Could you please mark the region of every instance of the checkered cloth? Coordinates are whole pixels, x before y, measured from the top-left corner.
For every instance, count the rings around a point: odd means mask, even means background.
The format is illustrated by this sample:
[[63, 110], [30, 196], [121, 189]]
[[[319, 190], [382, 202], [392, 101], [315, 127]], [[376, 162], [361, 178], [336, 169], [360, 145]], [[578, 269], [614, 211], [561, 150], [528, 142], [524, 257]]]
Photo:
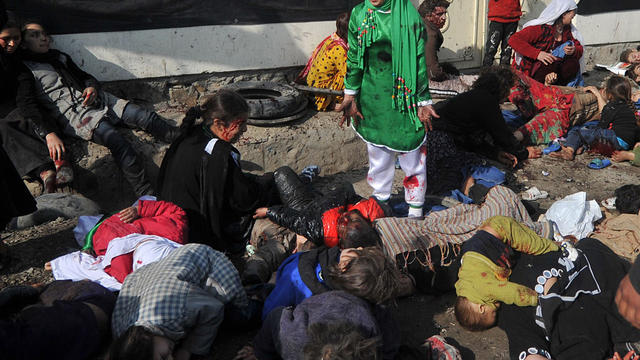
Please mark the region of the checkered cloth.
[[176, 340], [183, 338], [197, 319], [190, 319], [191, 311], [188, 311], [188, 296], [192, 290], [205, 289], [224, 304], [231, 303], [241, 309], [247, 308], [249, 302], [243, 287], [237, 270], [225, 255], [205, 245], [199, 244], [188, 244], [174, 251], [167, 257], [155, 263], [148, 265], [133, 273], [126, 278], [116, 303], [112, 318], [112, 327], [114, 336], [119, 336], [132, 326], [144, 326], [153, 331], [161, 331], [160, 335]]

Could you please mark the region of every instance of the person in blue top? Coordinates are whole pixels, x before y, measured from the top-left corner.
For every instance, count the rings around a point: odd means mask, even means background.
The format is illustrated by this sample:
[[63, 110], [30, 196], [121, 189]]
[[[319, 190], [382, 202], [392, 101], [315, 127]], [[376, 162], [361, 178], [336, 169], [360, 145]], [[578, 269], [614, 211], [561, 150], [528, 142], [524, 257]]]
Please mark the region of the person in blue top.
[[366, 300], [374, 304], [383, 304], [397, 295], [402, 276], [395, 267], [385, 256], [381, 249], [375, 245], [370, 247], [347, 248], [342, 250], [338, 247], [328, 248], [322, 247], [301, 253], [296, 253], [287, 258], [279, 268], [277, 274], [275, 287], [265, 301], [262, 314], [263, 321], [273, 309], [282, 306], [291, 306], [299, 304], [305, 299], [314, 295], [333, 290], [342, 290]]

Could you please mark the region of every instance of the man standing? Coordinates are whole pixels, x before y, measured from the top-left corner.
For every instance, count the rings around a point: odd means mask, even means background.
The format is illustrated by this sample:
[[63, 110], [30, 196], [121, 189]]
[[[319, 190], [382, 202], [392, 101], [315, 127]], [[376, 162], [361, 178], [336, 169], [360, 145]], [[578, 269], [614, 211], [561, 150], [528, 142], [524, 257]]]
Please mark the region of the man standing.
[[405, 201], [410, 205], [409, 216], [422, 216], [422, 209], [426, 187], [426, 149], [422, 148], [425, 138], [425, 131], [431, 129], [431, 116], [438, 117], [431, 105], [424, 51], [426, 36], [424, 26], [418, 12], [408, 0], [366, 0], [352, 9], [349, 27], [348, 42], [350, 46], [348, 53], [344, 101], [335, 110], [344, 112], [341, 124], [346, 120], [348, 124], [353, 120], [353, 127], [367, 144], [369, 162], [368, 183], [373, 189], [373, 196], [384, 202], [390, 198], [397, 155], [404, 174]]

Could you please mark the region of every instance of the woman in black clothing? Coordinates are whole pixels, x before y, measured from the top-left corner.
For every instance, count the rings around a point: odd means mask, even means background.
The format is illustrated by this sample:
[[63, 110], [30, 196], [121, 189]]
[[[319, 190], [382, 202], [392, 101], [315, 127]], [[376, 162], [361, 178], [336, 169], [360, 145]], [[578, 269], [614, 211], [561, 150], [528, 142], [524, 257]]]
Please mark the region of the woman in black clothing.
[[[257, 208], [272, 205], [278, 198], [271, 174], [260, 177], [243, 173], [240, 164], [240, 153], [232, 146], [247, 129], [248, 104], [240, 95], [232, 91], [221, 90], [213, 96], [207, 99], [202, 106], [192, 108], [187, 112], [182, 124], [184, 133], [171, 145], [163, 160], [158, 180], [159, 198], [176, 204], [186, 210], [189, 221], [189, 241], [208, 244], [219, 250], [241, 251], [248, 240], [253, 222], [252, 215]], [[194, 124], [198, 117], [204, 118], [202, 124]]]
[[[494, 66], [483, 70], [470, 91], [461, 94], [448, 100], [434, 105], [439, 117], [432, 119], [433, 131], [428, 133], [427, 137], [452, 137], [458, 149], [479, 153], [489, 158], [498, 160], [509, 166], [515, 167], [520, 162], [530, 158], [536, 158], [541, 155], [541, 151], [532, 147], [525, 147], [513, 136], [512, 132], [505, 123], [499, 105], [507, 100], [510, 89], [515, 84], [515, 75], [508, 67], [500, 66]], [[485, 138], [489, 136], [490, 142]]]

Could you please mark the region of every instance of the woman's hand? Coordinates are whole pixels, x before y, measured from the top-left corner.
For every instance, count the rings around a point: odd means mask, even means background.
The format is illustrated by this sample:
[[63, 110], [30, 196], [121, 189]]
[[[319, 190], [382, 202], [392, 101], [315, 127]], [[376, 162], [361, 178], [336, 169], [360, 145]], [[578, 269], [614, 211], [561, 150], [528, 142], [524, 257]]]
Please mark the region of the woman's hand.
[[637, 357], [635, 351], [631, 350], [623, 357], [621, 357], [618, 352], [615, 352], [613, 357], [609, 360], [635, 360]]
[[567, 56], [570, 56], [574, 54], [576, 49], [574, 45], [570, 45], [568, 44], [564, 46], [564, 51]]
[[45, 138], [50, 158], [54, 161], [62, 160], [64, 154], [66, 150], [65, 149], [64, 144], [60, 138], [59, 138], [55, 132], [50, 132], [52, 133], [47, 134]]
[[354, 125], [357, 125], [358, 121], [363, 119], [363, 115], [361, 113], [358, 109], [357, 104], [355, 100], [355, 95], [345, 95], [343, 99], [342, 103], [336, 106], [335, 111], [342, 111], [343, 115], [339, 124], [342, 127], [345, 121], [347, 122], [347, 126], [349, 126], [352, 120]]
[[95, 101], [97, 97], [97, 90], [93, 87], [89, 87], [85, 88], [81, 96], [85, 99], [82, 104], [84, 106], [88, 106], [92, 105]]
[[543, 64], [548, 65], [552, 63], [557, 60], [559, 59], [550, 53], [544, 51], [540, 51], [538, 55], [537, 56], [537, 60], [542, 62]]
[[528, 152], [528, 159], [540, 158], [542, 154], [542, 150], [536, 147], [530, 146], [526, 147], [526, 148]]
[[240, 349], [237, 354], [234, 358], [233, 360], [257, 360], [257, 358], [254, 353], [254, 350], [252, 346], [247, 345]]
[[259, 219], [266, 218], [268, 209], [267, 207], [263, 207], [256, 209], [256, 210], [253, 216], [254, 219]]
[[119, 217], [122, 222], [126, 223], [130, 223], [139, 217], [138, 210], [137, 206], [133, 206], [124, 209], [119, 212]]
[[439, 118], [439, 116], [435, 111], [431, 105], [426, 105], [428, 106], [422, 106], [418, 107], [418, 109], [417, 114], [425, 129], [425, 131], [431, 131], [432, 129], [431, 117]]
[[517, 165], [518, 162], [517, 157], [512, 154], [502, 151], [501, 150], [498, 154], [498, 161], [507, 166], [509, 166], [513, 168]]

